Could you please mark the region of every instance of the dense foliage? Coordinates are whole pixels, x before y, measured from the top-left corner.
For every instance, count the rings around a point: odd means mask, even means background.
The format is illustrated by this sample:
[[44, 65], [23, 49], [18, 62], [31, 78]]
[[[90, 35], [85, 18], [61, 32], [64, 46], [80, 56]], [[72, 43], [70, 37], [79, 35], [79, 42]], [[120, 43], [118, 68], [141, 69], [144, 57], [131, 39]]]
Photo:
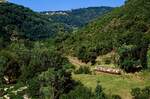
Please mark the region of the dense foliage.
[[0, 51], [0, 88], [5, 85], [8, 84], [12, 84], [23, 83], [23, 85], [28, 87], [28, 89], [27, 93], [30, 97], [37, 98], [42, 97], [43, 90], [41, 89], [46, 87], [51, 88], [51, 93], [53, 97], [52, 99], [59, 99], [59, 96], [64, 93], [68, 93], [74, 86], [74, 82], [71, 77], [71, 72], [68, 70], [70, 69], [72, 65], [70, 65], [69, 61], [58, 52], [54, 50], [56, 49], [50, 45], [50, 46], [45, 43], [41, 41], [37, 42], [33, 42], [33, 47], [27, 48], [24, 44], [19, 42], [17, 43], [13, 42], [6, 48]]
[[78, 84], [75, 88], [75, 89], [71, 91], [67, 94], [63, 94], [60, 98], [61, 99], [76, 99], [74, 98], [79, 99], [121, 99], [121, 97], [117, 95], [114, 95], [110, 96], [112, 95], [107, 95], [104, 93], [104, 89], [102, 87], [98, 81], [95, 89], [94, 92], [89, 88], [86, 87], [81, 84]]
[[142, 89], [138, 88], [133, 88], [131, 92], [131, 93], [133, 97], [133, 99], [149, 99], [150, 97], [150, 86], [148, 86]]
[[76, 70], [73, 72], [76, 74], [91, 74], [91, 71], [89, 67], [85, 66], [82, 66], [80, 67]]
[[[50, 67], [47, 71], [41, 73], [37, 78], [38, 79], [34, 81], [34, 84], [32, 79], [31, 81], [32, 81], [29, 85], [29, 92], [30, 96], [39, 98], [40, 97], [42, 98], [47, 97], [47, 96], [43, 94], [45, 93], [43, 88], [51, 88], [49, 89], [50, 93], [49, 94], [52, 99], [59, 99], [60, 95], [64, 93], [68, 93], [74, 86], [75, 83], [74, 82], [71, 77], [71, 73], [67, 71], [66, 70], [64, 65], [67, 63], [66, 59], [59, 55], [60, 54], [55, 54], [53, 53], [51, 58], [49, 57], [50, 60], [48, 61], [51, 63], [48, 63]], [[35, 88], [39, 88], [40, 89], [35, 89]], [[34, 86], [36, 85], [38, 84], [38, 86]], [[38, 94], [35, 94], [36, 93]]]
[[0, 38], [4, 39], [6, 41], [20, 39], [24, 38], [23, 39], [27, 38], [33, 40], [44, 38], [47, 38], [59, 32], [60, 31], [68, 30], [69, 32], [67, 25], [62, 24], [48, 20], [49, 19], [45, 17], [38, 13], [34, 12], [28, 8], [18, 5], [10, 3], [0, 3]]
[[[62, 94], [67, 94], [76, 87], [76, 83], [72, 80], [71, 75], [70, 69], [72, 66], [66, 58], [56, 50], [54, 43], [52, 39], [44, 40], [43, 41], [40, 39], [51, 37], [55, 35], [71, 31], [69, 27], [62, 22], [61, 23], [55, 20], [49, 20], [46, 16], [42, 15], [22, 6], [10, 3], [6, 3], [0, 3], [0, 40], [0, 96], [6, 95], [9, 91], [5, 92], [4, 90], [5, 86], [12, 84], [17, 88], [18, 84], [21, 89], [23, 86], [27, 87], [27, 90], [18, 95], [10, 94], [9, 93], [9, 97], [14, 98], [24, 98], [22, 97], [25, 93], [26, 95], [32, 98], [46, 98], [59, 99]], [[88, 88], [85, 88], [85, 91], [88, 91]], [[90, 90], [89, 93], [93, 94]]]
[[[47, 41], [40, 41], [32, 42], [32, 47], [29, 48], [22, 43], [18, 42], [19, 43], [13, 42], [6, 48], [0, 51], [0, 71], [1, 69], [0, 76], [0, 96], [6, 95], [6, 94], [10, 92], [6, 92], [2, 89], [5, 88], [6, 84], [11, 86], [12, 83], [14, 87], [19, 85], [17, 84], [22, 85], [18, 87], [21, 88], [22, 86], [26, 86], [27, 88], [26, 90], [21, 92], [16, 95], [12, 93], [8, 95], [10, 96], [8, 97], [15, 98], [22, 98], [24, 94], [33, 99], [48, 99], [46, 98], [55, 99], [74, 99], [74, 97], [81, 99], [108, 99], [111, 97], [114, 99], [113, 97], [105, 94], [101, 85], [97, 83], [97, 86], [95, 90], [95, 92], [93, 92], [88, 88], [84, 86], [80, 83], [75, 82], [72, 78], [71, 74], [70, 69], [72, 66], [67, 59], [58, 52], [55, 49], [55, 47], [47, 45], [47, 42], [49, 42], [48, 44], [51, 42], [47, 40]], [[79, 68], [79, 73], [91, 73], [91, 72], [88, 67], [84, 67], [80, 69]]]
[[[149, 8], [150, 10], [149, 4], [149, 0], [129, 0], [131, 1], [127, 1], [125, 5], [121, 7], [115, 9], [111, 12], [100, 18], [88, 24], [87, 26], [80, 30], [76, 32], [74, 32], [64, 41], [65, 43], [63, 47], [63, 49], [67, 49], [67, 51], [70, 50], [71, 55], [72, 53], [80, 59], [81, 59], [86, 62], [90, 61], [99, 55], [104, 54], [105, 54], [111, 51], [115, 51], [122, 55], [119, 56], [126, 58], [121, 60], [131, 59], [129, 58], [131, 58], [136, 61], [140, 60], [140, 64], [143, 68], [147, 68], [147, 57], [146, 59], [148, 45], [149, 43], [149, 37], [150, 33], [149, 29], [150, 18], [149, 20], [150, 15]], [[122, 50], [121, 52], [125, 49], [126, 54], [120, 53], [120, 50]], [[89, 57], [94, 57], [90, 60]], [[129, 48], [132, 47], [133, 45], [133, 48]], [[126, 46], [125, 47], [125, 48], [122, 47]]]

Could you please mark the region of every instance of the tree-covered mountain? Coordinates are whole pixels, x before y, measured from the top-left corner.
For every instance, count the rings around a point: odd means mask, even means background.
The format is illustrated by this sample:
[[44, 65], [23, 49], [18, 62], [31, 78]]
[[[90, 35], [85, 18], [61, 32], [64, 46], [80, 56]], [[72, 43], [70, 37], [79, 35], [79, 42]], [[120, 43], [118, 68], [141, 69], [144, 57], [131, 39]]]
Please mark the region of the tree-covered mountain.
[[[127, 0], [124, 6], [114, 9], [113, 11], [98, 19], [90, 23], [86, 26], [77, 32], [72, 33], [67, 39], [63, 42], [65, 45], [64, 50], [68, 49], [67, 51], [69, 50], [79, 58], [86, 62], [94, 60], [97, 56], [101, 54], [105, 54], [111, 51], [115, 51], [119, 53], [120, 55], [120, 59], [119, 61], [122, 66], [122, 68], [127, 68], [129, 69], [131, 67], [124, 67], [128, 64], [126, 63], [131, 63], [132, 65], [135, 64], [139, 66], [147, 67], [146, 64], [146, 58], [150, 36], [150, 26], [149, 28], [150, 20], [150, 14], [149, 9], [150, 11], [150, 5], [149, 7], [150, 1], [148, 0]], [[63, 39], [63, 37], [62, 37], [58, 39]]]
[[66, 24], [70, 26], [76, 27], [80, 27], [84, 26], [91, 21], [98, 17], [103, 15], [108, 12], [109, 12], [114, 8], [110, 7], [106, 7], [105, 6], [101, 7], [95, 7], [83, 8], [77, 9], [66, 11], [49, 11], [41, 12], [41, 13], [46, 15], [49, 19], [49, 20], [53, 20], [53, 21]]
[[27, 38], [33, 40], [44, 38], [47, 38], [58, 34], [56, 33], [63, 32], [71, 32], [72, 30], [72, 26], [80, 27], [82, 24], [82, 26], [89, 22], [91, 20], [97, 17], [98, 16], [103, 14], [111, 10], [113, 8], [108, 7], [92, 8], [82, 9], [69, 11], [65, 11], [63, 12], [67, 14], [60, 14], [61, 12], [55, 12], [56, 13], [60, 13], [58, 14], [54, 14], [52, 15], [53, 12], [42, 12], [45, 13], [49, 13], [46, 16], [39, 13], [33, 11], [28, 8], [22, 6], [7, 2], [8, 3], [0, 3], [0, 27], [0, 37], [1, 41], [5, 39], [6, 41], [14, 40], [22, 38]]
[[60, 31], [66, 31], [70, 28], [68, 26], [61, 23], [59, 23], [52, 21], [49, 20], [45, 17], [38, 13], [34, 12], [28, 8], [18, 5], [11, 3], [0, 3], [0, 38], [7, 39], [9, 42], [9, 40], [13, 40], [17, 38], [17, 37], [26, 38], [34, 40], [36, 39], [47, 38], [59, 32]]

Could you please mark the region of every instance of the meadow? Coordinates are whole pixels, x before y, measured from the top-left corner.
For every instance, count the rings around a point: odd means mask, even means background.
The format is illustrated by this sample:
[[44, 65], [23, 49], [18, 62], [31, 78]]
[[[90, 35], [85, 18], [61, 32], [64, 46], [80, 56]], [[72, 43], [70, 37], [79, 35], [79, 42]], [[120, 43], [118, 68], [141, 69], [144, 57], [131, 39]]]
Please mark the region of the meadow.
[[143, 72], [132, 74], [127, 74], [117, 75], [102, 73], [98, 73], [94, 75], [84, 74], [77, 74], [73, 75], [73, 78], [78, 81], [82, 81], [80, 82], [86, 86], [86, 87], [90, 88], [94, 91], [98, 80], [99, 82], [100, 80], [100, 83], [103, 87], [104, 88], [104, 92], [106, 92], [106, 94], [111, 94], [109, 95], [114, 94], [119, 95], [123, 98], [121, 99], [131, 99], [132, 97], [130, 93], [132, 88], [134, 88], [138, 87], [142, 88], [146, 86], [150, 86], [150, 72], [148, 71], [141, 71]]

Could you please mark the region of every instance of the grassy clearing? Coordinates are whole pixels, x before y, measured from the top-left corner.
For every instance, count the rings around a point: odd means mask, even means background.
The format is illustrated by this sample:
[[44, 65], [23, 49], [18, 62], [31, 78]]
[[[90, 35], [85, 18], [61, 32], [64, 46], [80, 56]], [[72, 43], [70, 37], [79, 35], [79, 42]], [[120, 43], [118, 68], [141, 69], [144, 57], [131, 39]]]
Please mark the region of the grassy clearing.
[[117, 67], [117, 65], [115, 61], [117, 61], [118, 57], [117, 53], [116, 53], [112, 51], [112, 52], [109, 53], [105, 55], [102, 55], [98, 57], [97, 56], [96, 63], [95, 65], [98, 66], [102, 66], [111, 67], [115, 67], [113, 68]]
[[82, 62], [81, 60], [77, 59], [77, 57], [67, 56], [68, 59], [70, 63], [71, 63], [77, 68], [79, 68], [81, 66], [90, 66], [92, 64], [88, 63], [88, 64]]
[[146, 86], [150, 86], [150, 71], [143, 71], [143, 72], [132, 74], [115, 75], [103, 73], [100, 73], [95, 75], [91, 75], [83, 74], [73, 75], [73, 78], [78, 81], [80, 81], [86, 86], [90, 88], [92, 88], [92, 90], [94, 90], [96, 86], [96, 84], [98, 80], [100, 81], [102, 86], [103, 86], [104, 90], [107, 94], [116, 94], [121, 96], [122, 98], [123, 99], [130, 99], [132, 98], [130, 92], [132, 87], [133, 88], [138, 87], [142, 88]]
[[[146, 70], [148, 71], [143, 71], [138, 73], [130, 74], [125, 74], [125, 73], [121, 75], [116, 75], [104, 73], [99, 73], [95, 75], [81, 74], [79, 74], [73, 75], [73, 78], [78, 81], [80, 81], [87, 87], [92, 88], [93, 92], [95, 90], [96, 84], [98, 80], [100, 81], [102, 86], [103, 86], [104, 90], [106, 93], [111, 95], [112, 94], [120, 95], [122, 98], [123, 99], [131, 99], [132, 97], [130, 93], [132, 88], [138, 87], [142, 88], [146, 86], [150, 86], [150, 70]], [[110, 53], [108, 54], [103, 56], [99, 56], [96, 61], [97, 61], [96, 65], [91, 67], [90, 64], [84, 64], [80, 61], [78, 59], [70, 58], [71, 61], [69, 62], [73, 63], [78, 69], [81, 66], [90, 66], [91, 68], [91, 69], [95, 67], [96, 66], [103, 66], [112, 67], [116, 67], [116, 65], [114, 64], [112, 64], [112, 60], [110, 64], [105, 64], [105, 61], [106, 59], [111, 60], [114, 55], [114, 53]], [[150, 51], [149, 49], [148, 56], [148, 64], [150, 68]]]

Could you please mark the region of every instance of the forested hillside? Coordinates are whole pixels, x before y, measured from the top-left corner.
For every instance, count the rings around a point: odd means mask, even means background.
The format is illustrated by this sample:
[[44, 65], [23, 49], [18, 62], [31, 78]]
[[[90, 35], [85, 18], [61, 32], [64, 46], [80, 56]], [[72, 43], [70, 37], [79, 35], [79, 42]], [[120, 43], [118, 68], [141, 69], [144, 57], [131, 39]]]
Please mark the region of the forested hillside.
[[[107, 12], [111, 10], [112, 8], [109, 7], [93, 8], [82, 9], [70, 11], [66, 11], [65, 13], [69, 14], [64, 16], [60, 14], [49, 15], [47, 16], [39, 14], [41, 13], [34, 12], [28, 8], [18, 5], [10, 3], [0, 3], [0, 26], [0, 33], [1, 39], [5, 39], [7, 41], [24, 38], [27, 39], [34, 40], [46, 38], [51, 37], [58, 34], [59, 32], [63, 33], [68, 32], [72, 32], [73, 25], [79, 27], [84, 25], [97, 16], [102, 15]], [[47, 13], [47, 12], [43, 12], [43, 13]], [[93, 13], [89, 13], [92, 12], [93, 10]], [[51, 12], [49, 12], [49, 13], [53, 13]]]
[[53, 21], [58, 22], [66, 24], [72, 27], [82, 27], [86, 25], [88, 23], [96, 18], [105, 14], [108, 12], [109, 12], [114, 8], [110, 7], [90, 7], [88, 8], [83, 8], [77, 9], [66, 11], [49, 11], [41, 12], [41, 13], [46, 15], [50, 20], [55, 20]]
[[[58, 99], [62, 98], [69, 97], [69, 95], [64, 95], [69, 93], [71, 90], [76, 89], [74, 92], [78, 91], [80, 88], [90, 94], [90, 97], [95, 97], [91, 90], [85, 87], [79, 82], [72, 79], [71, 72], [74, 68], [74, 67], [63, 54], [58, 51], [53, 39], [57, 34], [72, 31], [72, 27], [68, 27], [68, 25], [54, 20], [50, 20], [46, 17], [25, 7], [11, 3], [7, 2], [5, 3], [0, 3], [0, 98], [5, 98], [9, 97], [13, 99], [17, 99], [25, 97], [30, 97], [36, 99], [43, 99], [47, 98], [54, 99]], [[46, 96], [46, 89], [48, 93]], [[82, 97], [82, 92], [80, 97]]]
[[[102, 55], [112, 51], [117, 51], [120, 55], [120, 60], [119, 64], [122, 66], [120, 67], [128, 70], [130, 68], [129, 72], [133, 70], [129, 67], [125, 67], [123, 66], [128, 65], [126, 63], [136, 64], [140, 66], [141, 65], [145, 68], [147, 67], [147, 63], [146, 58], [150, 36], [150, 30], [149, 25], [150, 21], [149, 16], [150, 18], [150, 11], [149, 13], [150, 7], [149, 5], [150, 1], [148, 0], [128, 0], [124, 6], [115, 9], [111, 12], [100, 18], [90, 23], [85, 27], [77, 32], [73, 33], [72, 34], [72, 35], [65, 40], [64, 39], [65, 44], [64, 48], [69, 49], [66, 51], [70, 50], [70, 53], [72, 53], [80, 59], [84, 61], [85, 62], [94, 61], [98, 55]], [[62, 38], [64, 37], [59, 37]]]
[[44, 38], [48, 38], [48, 37], [52, 36], [60, 31], [65, 31], [69, 29], [66, 25], [48, 20], [47, 18], [38, 13], [34, 12], [28, 8], [18, 5], [10, 3], [0, 3], [0, 38], [1, 38], [5, 39], [9, 41], [10, 40], [18, 37], [21, 38], [27, 38], [33, 40]]

